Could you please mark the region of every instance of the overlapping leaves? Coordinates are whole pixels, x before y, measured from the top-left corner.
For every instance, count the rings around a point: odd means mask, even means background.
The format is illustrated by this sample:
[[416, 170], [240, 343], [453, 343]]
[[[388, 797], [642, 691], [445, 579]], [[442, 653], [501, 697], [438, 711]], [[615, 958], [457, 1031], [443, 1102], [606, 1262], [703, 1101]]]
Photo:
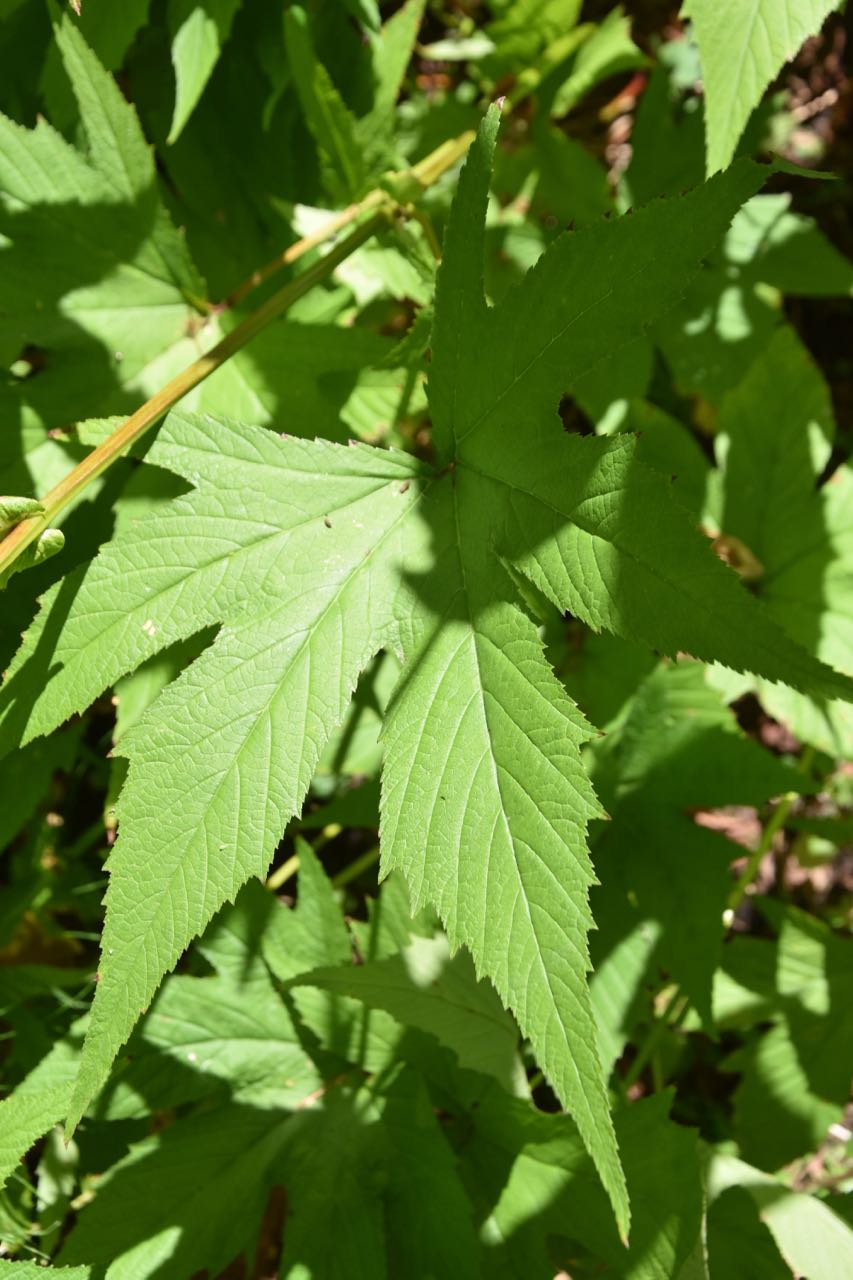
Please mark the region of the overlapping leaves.
[[713, 172], [729, 163], [751, 112], [758, 104], [765, 90], [786, 62], [794, 57], [806, 38], [817, 33], [828, 14], [838, 7], [837, 0], [757, 0], [745, 7], [736, 0], [689, 0], [682, 9], [692, 19], [699, 45], [707, 110], [707, 169]]
[[[18, 417], [32, 449], [43, 439], [38, 427], [66, 426], [76, 415], [132, 406], [126, 389], [144, 387], [147, 366], [184, 335], [205, 289], [192, 265], [183, 240], [166, 215], [158, 193], [154, 160], [134, 112], [68, 19], [56, 24], [56, 44], [78, 104], [84, 148], [75, 148], [42, 118], [31, 131], [0, 115], [0, 226], [3, 268], [0, 286], [0, 352], [16, 374], [0, 396], [5, 416]], [[0, 467], [16, 441], [12, 430], [0, 455]], [[45, 481], [44, 460], [39, 459], [39, 483]]]
[[629, 1217], [586, 991], [589, 865], [585, 824], [600, 812], [578, 752], [591, 730], [554, 676], [517, 588], [522, 577], [596, 629], [606, 628], [670, 654], [685, 651], [833, 697], [849, 697], [851, 685], [790, 641], [691, 530], [663, 480], [634, 461], [633, 442], [561, 436], [555, 409], [564, 388], [669, 307], [763, 175], [746, 162], [692, 193], [560, 239], [501, 305], [489, 309], [482, 290], [483, 226], [497, 116], [493, 110], [474, 144], [451, 216], [437, 298], [430, 382], [435, 464], [392, 452], [276, 437], [263, 429], [174, 413], [147, 458], [189, 480], [193, 491], [123, 532], [87, 570], [52, 590], [9, 673], [0, 721], [5, 747], [49, 730], [155, 652], [212, 624], [221, 624], [216, 640], [121, 741], [131, 765], [119, 812], [121, 835], [113, 854], [99, 987], [71, 1114], [74, 1123], [106, 1078], [113, 1058], [186, 945], [250, 876], [264, 874], [286, 822], [298, 812], [324, 744], [344, 714], [360, 672], [380, 648], [395, 649], [404, 667], [386, 719], [382, 819], [383, 869], [403, 872], [415, 904], [435, 904], [454, 947], [463, 942], [512, 1010], [564, 1105], [572, 1112], [625, 1231]]

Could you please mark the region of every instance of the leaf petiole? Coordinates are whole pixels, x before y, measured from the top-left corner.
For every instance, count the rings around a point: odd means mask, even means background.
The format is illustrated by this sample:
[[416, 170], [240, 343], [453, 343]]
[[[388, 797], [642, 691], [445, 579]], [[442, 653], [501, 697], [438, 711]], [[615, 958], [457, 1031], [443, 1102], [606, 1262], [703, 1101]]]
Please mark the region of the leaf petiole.
[[[170, 381], [139, 408], [44, 497], [41, 511], [20, 521], [0, 542], [0, 585], [9, 579], [9, 570], [78, 495], [142, 437], [172, 407], [301, 298], [380, 229], [401, 206], [387, 191], [377, 189], [357, 205], [351, 206], [312, 237], [298, 243], [239, 286], [230, 297], [231, 305], [279, 268], [319, 244], [370, 208], [374, 211], [347, 236], [297, 278], [281, 288], [207, 352]], [[465, 154], [474, 136], [469, 131], [440, 145], [428, 157], [398, 176], [409, 188], [426, 189]]]

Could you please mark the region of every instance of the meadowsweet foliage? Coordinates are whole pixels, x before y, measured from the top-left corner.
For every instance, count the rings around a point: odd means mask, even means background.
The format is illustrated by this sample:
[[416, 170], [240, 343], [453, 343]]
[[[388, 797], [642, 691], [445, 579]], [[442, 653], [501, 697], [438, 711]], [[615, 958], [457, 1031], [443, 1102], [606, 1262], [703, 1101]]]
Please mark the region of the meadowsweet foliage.
[[[10, 1274], [26, 1275], [32, 1231], [43, 1232], [59, 1274], [184, 1277], [243, 1261], [290, 1277], [579, 1273], [723, 1276], [740, 1239], [758, 1238], [768, 1267], [799, 1266], [802, 1233], [816, 1212], [829, 1233], [827, 1268], [853, 1251], [842, 1213], [797, 1189], [771, 1214], [761, 1189], [783, 1165], [819, 1147], [846, 1100], [845, 1080], [806, 1045], [837, 1039], [842, 1061], [853, 1032], [842, 1013], [845, 938], [778, 892], [747, 916], [732, 805], [752, 813], [759, 861], [824, 787], [819, 819], [846, 821], [833, 763], [850, 734], [848, 469], [824, 486], [835, 431], [827, 384], [778, 307], [782, 291], [844, 293], [850, 268], [810, 219], [763, 189], [773, 169], [746, 156], [701, 182], [701, 134], [682, 135], [687, 182], [674, 182], [640, 146], [624, 181], [650, 198], [558, 233], [528, 210], [576, 203], [570, 180], [583, 175], [606, 208], [600, 171], [560, 124], [600, 80], [651, 65], [619, 13], [593, 28], [569, 5], [495, 5], [495, 22], [433, 49], [461, 73], [453, 127], [477, 126], [454, 143], [442, 108], [407, 77], [425, 7], [412, 0], [389, 15], [357, 2], [345, 30], [363, 33], [347, 79], [323, 7], [290, 6], [277, 33], [239, 4], [169, 6], [170, 50], [142, 37], [112, 55], [133, 71], [170, 55], [177, 82], [171, 115], [139, 95], [144, 125], [170, 178], [161, 192], [141, 122], [67, 14], [48, 38], [68, 134], [4, 124], [14, 307], [50, 278], [56, 303], [6, 335], [30, 373], [11, 389], [23, 428], [8, 474], [62, 519], [64, 472], [95, 443], [107, 459], [84, 507], [71, 510], [59, 566], [16, 574], [6, 598], [25, 632], [0, 688], [0, 744], [10, 788], [9, 1024], [19, 1038], [0, 1115]], [[240, 109], [270, 138], [297, 137], [306, 163], [266, 200], [259, 168], [241, 204], [203, 161], [213, 116], [253, 57], [265, 68], [268, 99]], [[285, 197], [386, 218], [327, 269], [315, 255], [316, 287], [272, 295]], [[192, 350], [208, 351], [213, 377], [177, 402], [128, 458], [110, 444], [128, 393], [156, 390]], [[58, 240], [65, 273], [81, 270], [57, 230], [72, 218], [69, 165], [110, 208], [97, 280], [83, 286], [31, 253]], [[223, 271], [200, 184], [270, 264], [216, 308], [193, 261]], [[94, 967], [65, 918], [100, 925], [97, 847], [107, 831], [111, 849], [94, 995], [40, 1040], [31, 1015]], [[734, 1055], [715, 1054], [721, 1095], [707, 1114], [687, 1081], [692, 1056], [724, 1030], [739, 1037]], [[76, 346], [92, 360], [91, 402], [72, 436], [54, 353], [73, 365]], [[99, 367], [115, 306], [141, 314], [152, 351], [125, 341], [132, 367]], [[216, 342], [256, 315], [264, 327], [237, 357]], [[773, 1080], [775, 1142], [761, 1146], [762, 1086]], [[504, 108], [475, 105], [529, 58]], [[529, 97], [541, 114], [525, 148], [516, 114]], [[723, 156], [708, 85], [708, 168]], [[18, 921], [59, 936], [43, 960]], [[677, 105], [653, 87], [647, 91], [665, 129]], [[742, 298], [740, 338], [725, 327], [733, 290]], [[87, 1208], [72, 1199], [91, 1173], [103, 1175]], [[513, 175], [525, 184], [526, 207], [500, 188]], [[709, 56], [697, 3], [699, 57]]]

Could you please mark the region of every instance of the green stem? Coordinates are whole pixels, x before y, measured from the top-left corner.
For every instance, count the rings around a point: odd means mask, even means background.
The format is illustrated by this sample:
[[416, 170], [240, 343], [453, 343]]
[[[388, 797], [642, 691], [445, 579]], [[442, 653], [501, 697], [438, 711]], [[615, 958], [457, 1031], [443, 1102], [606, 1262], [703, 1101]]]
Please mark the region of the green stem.
[[379, 859], [381, 847], [377, 844], [355, 859], [333, 878], [332, 883], [335, 888], [341, 887], [349, 883], [365, 870], [372, 866]]
[[295, 280], [287, 284], [247, 317], [211, 349], [171, 380], [134, 413], [51, 490], [44, 498], [42, 512], [21, 522], [0, 543], [0, 577], [43, 531], [55, 523], [57, 516], [97, 478], [144, 435], [186, 394], [206, 379], [269, 324], [307, 293], [387, 222], [387, 211], [377, 212]]
[[[63, 510], [164, 416], [181, 398], [210, 375], [330, 273], [385, 224], [400, 202], [386, 191], [379, 189], [332, 220], [321, 234], [303, 240], [236, 289], [230, 299], [241, 298], [274, 271], [370, 210], [369, 216], [295, 280], [280, 289], [206, 353], [170, 381], [134, 413], [45, 496], [40, 514], [22, 520], [0, 542], [0, 581], [25, 550], [53, 525]], [[470, 131], [442, 145], [415, 166], [394, 177], [407, 198], [431, 185], [465, 154], [474, 136]]]
[[230, 293], [214, 310], [219, 312], [235, 307], [255, 289], [285, 267], [291, 265], [311, 249], [319, 247], [346, 227], [353, 224], [364, 214], [388, 203], [388, 194], [377, 189], [360, 202], [348, 207], [333, 217], [315, 232], [301, 239], [284, 250], [268, 263], [257, 269]]
[[638, 1079], [652, 1055], [656, 1051], [665, 1031], [670, 1026], [677, 1027], [686, 1014], [689, 1003], [678, 985], [676, 985], [659, 1017], [653, 1023], [629, 1070], [623, 1080], [623, 1088], [626, 1093]]
[[414, 165], [403, 176], [412, 178], [421, 190], [425, 190], [436, 182], [444, 173], [461, 159], [467, 152], [476, 135], [474, 130], [469, 130], [455, 138], [444, 142], [425, 158]]
[[[380, 855], [380, 848], [377, 844], [355, 859], [332, 878], [332, 887], [339, 888], [349, 883], [378, 860]], [[300, 858], [297, 853], [289, 858], [266, 879], [266, 887], [272, 891], [276, 891], [293, 876], [298, 873], [300, 866]], [[313, 844], [313, 849], [316, 854], [328, 840], [322, 837]], [[341, 832], [338, 827], [335, 834]]]
[[[230, 293], [223, 302], [211, 310], [220, 311], [236, 306], [255, 289], [283, 268], [290, 265], [309, 250], [317, 247], [348, 226], [358, 221], [363, 215], [387, 204], [389, 200], [389, 192], [383, 188], [374, 188], [361, 200], [336, 214], [318, 230], [285, 249], [268, 263], [257, 269]], [[444, 143], [410, 169], [393, 176], [398, 182], [409, 185], [415, 192], [425, 190], [466, 153], [475, 135], [471, 130]], [[406, 210], [423, 225], [433, 252], [440, 259], [440, 249], [426, 215], [416, 208]]]
[[[758, 871], [761, 861], [770, 849], [777, 833], [784, 827], [793, 806], [798, 797], [798, 792], [788, 792], [780, 801], [763, 830], [759, 844], [750, 856], [742, 873], [730, 894], [724, 919], [729, 924], [752, 884]], [[815, 749], [809, 746], [804, 749], [798, 765], [800, 772], [807, 773], [811, 770], [815, 755]]]
[[[799, 793], [789, 791], [780, 801], [764, 828], [758, 845], [751, 855], [742, 874], [731, 892], [724, 918], [725, 924], [729, 925], [754, 879], [762, 859], [770, 849], [775, 837], [785, 824]], [[665, 1030], [678, 1028], [689, 1010], [689, 1001], [677, 984], [673, 989], [660, 1017], [656, 1019], [622, 1082], [622, 1089], [626, 1093], [639, 1077], [652, 1055], [656, 1053]], [[815, 749], [810, 746], [804, 749], [798, 765], [800, 771], [807, 774], [811, 769], [815, 756]], [[656, 1079], [655, 1084], [656, 1090], [663, 1084]], [[658, 1069], [655, 1076], [661, 1076]]]
[[283, 864], [270, 874], [266, 881], [266, 888], [274, 892], [281, 888], [292, 876], [296, 875], [300, 867], [300, 858], [298, 854], [294, 854], [286, 860]]

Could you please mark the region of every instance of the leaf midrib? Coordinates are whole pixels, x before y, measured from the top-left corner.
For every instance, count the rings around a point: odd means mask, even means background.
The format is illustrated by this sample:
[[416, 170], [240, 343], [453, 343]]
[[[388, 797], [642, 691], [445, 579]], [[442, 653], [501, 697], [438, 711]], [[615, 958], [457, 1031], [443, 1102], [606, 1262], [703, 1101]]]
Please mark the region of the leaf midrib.
[[[563, 340], [568, 332], [580, 321], [613, 296], [616, 286], [612, 286], [581, 311], [572, 316], [562, 327], [554, 330], [549, 339], [528, 361], [522, 369], [516, 373], [508, 384], [463, 433], [455, 435], [457, 450], [465, 440], [481, 427], [503, 402], [530, 373], [537, 363], [544, 358], [554, 345]], [[621, 292], [648, 269], [648, 264], [644, 263], [620, 278], [618, 287]], [[499, 327], [502, 315], [506, 308], [506, 303], [502, 303], [489, 313], [489, 320], [494, 327]], [[586, 370], [573, 370], [572, 380], [577, 380]], [[457, 452], [456, 465], [467, 465]], [[518, 288], [523, 289], [528, 277]], [[508, 301], [514, 301], [511, 293]], [[621, 345], [627, 345], [628, 338]], [[544, 256], [539, 262], [546, 261]]]
[[[315, 513], [285, 529], [272, 525], [249, 542], [242, 543], [224, 556], [219, 555], [191, 566], [186, 574], [157, 589], [129, 614], [125, 611], [103, 631], [74, 650], [74, 658], [78, 661], [94, 647], [102, 645], [113, 627], [126, 627], [134, 617], [151, 614], [153, 605], [170, 591], [192, 589], [194, 581], [219, 564], [226, 570], [241, 560], [259, 554], [259, 548], [268, 547], [278, 539], [285, 539], [312, 522], [318, 522], [323, 518]], [[169, 644], [184, 639], [215, 622], [222, 624], [227, 620], [231, 611], [224, 603], [217, 608], [216, 594], [221, 586], [222, 578], [209, 593], [207, 608], [188, 620], [188, 630], [180, 629], [166, 645], [159, 645], [146, 657], [153, 657]], [[170, 510], [170, 518], [173, 513], [179, 518], [203, 519], [204, 514], [191, 506], [199, 490], [182, 498], [175, 499]], [[115, 675], [113, 679], [119, 679], [136, 669], [138, 663], [134, 662]], [[345, 510], [354, 503], [351, 499], [337, 507], [329, 507], [329, 515]], [[143, 564], [135, 572], [148, 573], [151, 567]], [[374, 495], [383, 485], [371, 491]], [[90, 611], [86, 617], [91, 617], [94, 611]]]
[[[602, 532], [579, 519], [575, 510], [570, 514], [563, 511], [541, 496], [498, 474], [485, 471], [466, 462], [459, 464], [484, 481], [498, 485], [520, 495], [552, 512], [563, 525], [572, 524], [589, 537], [613, 547], [621, 554], [627, 557], [641, 569], [652, 575], [670, 590], [684, 593], [694, 606], [709, 618], [717, 616], [703, 594], [695, 592], [693, 580], [675, 581], [661, 574], [655, 565], [639, 558], [629, 546], [605, 536]], [[804, 651], [805, 658], [810, 656]]]
[[[491, 746], [492, 741], [485, 701], [485, 693], [477, 644], [477, 632], [471, 616], [470, 599], [463, 550], [465, 543], [462, 538], [459, 516], [458, 485], [453, 485], [453, 502], [457, 552], [470, 629], [473, 636], [473, 650], [476, 667], [485, 736], [488, 743], [494, 785], [500, 800], [500, 815], [509, 845], [518, 883], [518, 895], [523, 901], [531, 936], [537, 940], [536, 957], [551, 1003], [548, 1020], [552, 1027], [556, 1021], [565, 1051], [565, 1063], [570, 1065], [575, 1078], [578, 1094], [576, 1105], [583, 1101], [589, 1122], [594, 1123], [594, 1116], [587, 1102], [587, 1094], [572, 1052], [565, 1026], [558, 1012], [559, 1006], [538, 942], [538, 932], [533, 922], [530, 905], [515, 850], [515, 840], [509, 825], [506, 805], [500, 779], [500, 771]], [[484, 933], [481, 943], [481, 953], [486, 954], [485, 933], [487, 913], [484, 907]], [[485, 885], [488, 889], [488, 871]]]
[[[343, 580], [324, 607], [314, 625], [313, 631], [321, 625], [331, 609], [350, 585], [374, 560], [377, 552], [391, 535], [412, 513], [422, 501], [431, 487], [428, 482], [418, 493], [415, 501], [397, 515], [392, 523], [371, 548], [368, 554], [355, 568], [354, 572]], [[208, 809], [214, 805], [222, 787], [230, 776], [238, 757], [243, 755], [252, 736], [261, 726], [265, 727], [271, 705], [281, 690], [280, 680], [274, 687], [267, 701], [255, 717], [239, 751], [234, 753], [228, 770], [224, 772], [208, 802]], [[148, 914], [149, 922], [159, 917], [164, 899], [171, 896], [174, 882], [182, 871], [184, 853], [181, 853], [169, 876], [160, 882], [160, 891], [156, 898], [153, 911]], [[139, 935], [130, 953], [131, 959], [145, 949], [147, 938]], [[291, 664], [297, 660], [312, 634], [312, 629], [306, 628], [304, 640], [291, 659]], [[198, 835], [199, 829], [198, 825], [188, 836], [187, 845]], [[163, 851], [175, 844], [174, 840], [168, 845], [163, 845]], [[128, 962], [125, 951], [125, 969]]]

